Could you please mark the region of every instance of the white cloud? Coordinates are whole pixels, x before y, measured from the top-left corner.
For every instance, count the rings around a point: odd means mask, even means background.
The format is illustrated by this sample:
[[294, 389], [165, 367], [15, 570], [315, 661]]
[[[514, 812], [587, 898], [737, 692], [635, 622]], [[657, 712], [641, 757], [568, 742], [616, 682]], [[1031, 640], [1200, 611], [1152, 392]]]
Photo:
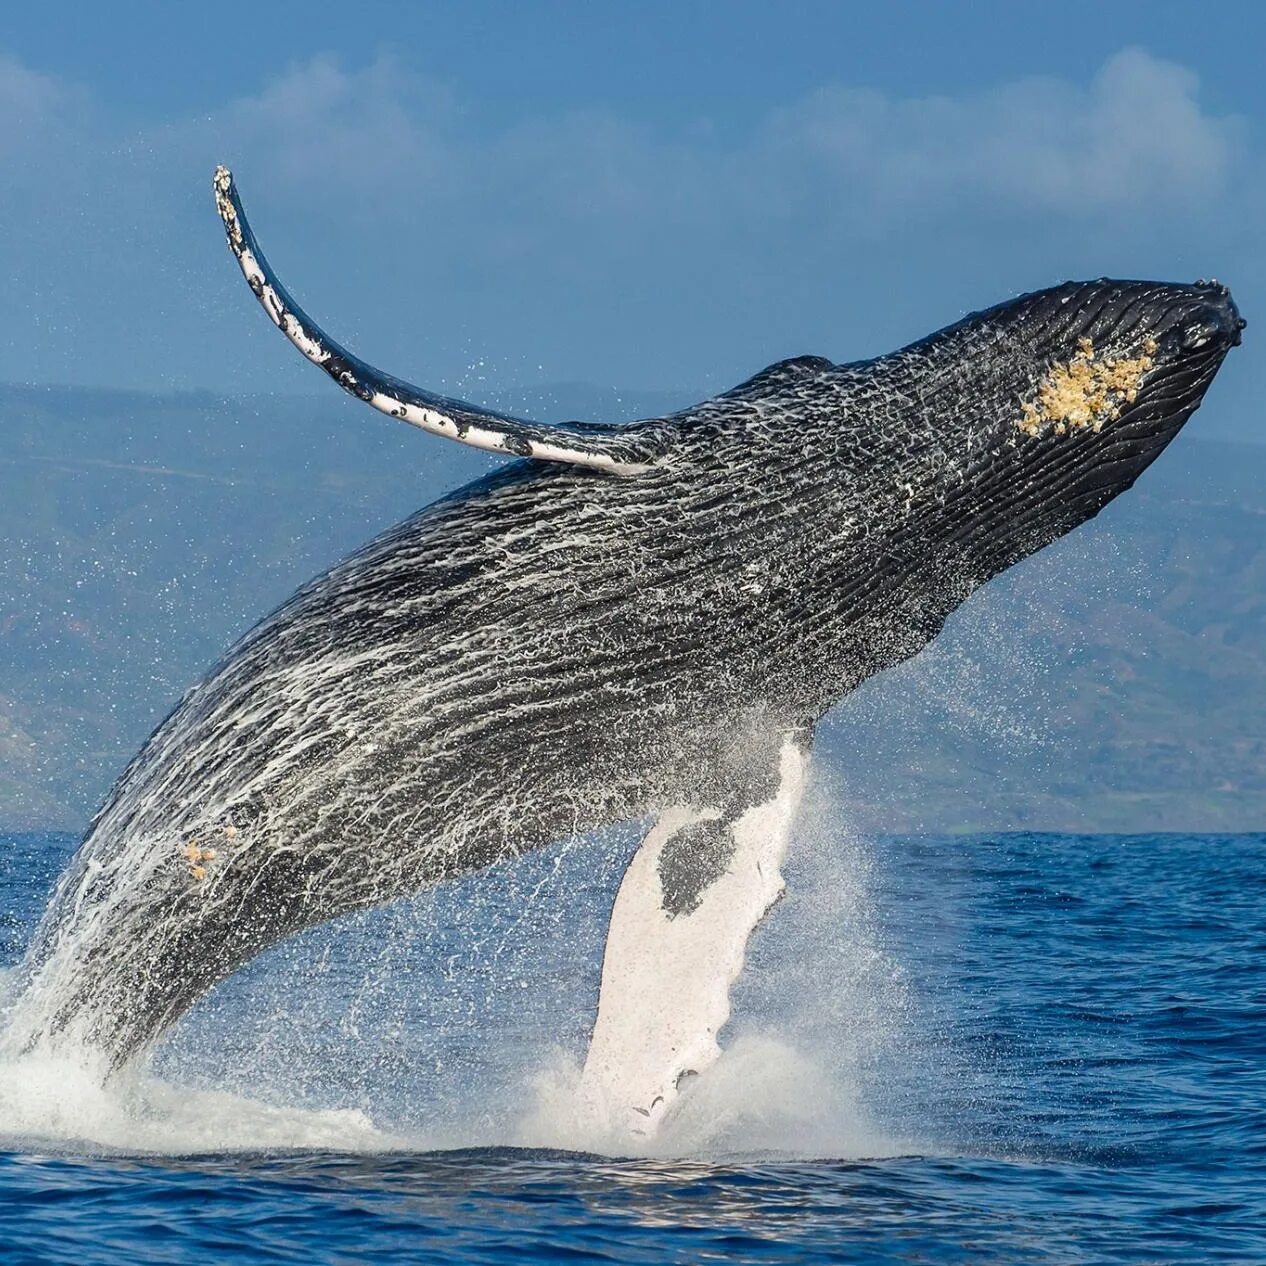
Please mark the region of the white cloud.
[[519, 243], [581, 229], [640, 236], [660, 225], [757, 225], [790, 217], [854, 228], [889, 224], [893, 218], [963, 213], [1021, 217], [1036, 210], [1075, 218], [1141, 209], [1161, 217], [1207, 200], [1224, 188], [1237, 158], [1240, 124], [1201, 107], [1196, 76], [1182, 67], [1131, 48], [1112, 56], [1086, 85], [1058, 78], [1028, 78], [956, 97], [897, 97], [846, 86], [823, 86], [790, 105], [772, 109], [759, 125], [726, 145], [696, 126], [669, 138], [599, 110], [526, 117], [498, 133], [475, 125], [448, 87], [387, 56], [350, 71], [328, 56], [289, 68], [251, 96], [231, 101], [204, 118], [168, 120], [135, 134], [66, 85], [0, 58], [0, 137], [38, 133], [50, 166], [72, 144], [126, 157], [128, 179], [157, 189], [191, 164], [224, 161], [241, 168], [245, 184], [288, 188], [314, 208], [329, 206], [362, 220], [479, 221], [491, 236]]
[[857, 205], [889, 212], [989, 202], [1020, 210], [1037, 209], [1075, 215], [1132, 207], [1163, 214], [1166, 207], [1190, 205], [1220, 191], [1228, 178], [1238, 135], [1237, 121], [1208, 115], [1199, 105], [1195, 74], [1132, 48], [1110, 58], [1086, 87], [1057, 78], [1028, 78], [971, 96], [894, 99], [872, 91], [835, 87], [821, 89], [795, 105], [776, 112], [767, 125], [761, 143], [770, 166], [800, 168], [800, 176], [830, 181]]
[[448, 147], [455, 112], [452, 94], [445, 84], [429, 80], [385, 55], [361, 70], [345, 71], [333, 57], [320, 57], [284, 72], [255, 95], [232, 102], [207, 122], [226, 146], [249, 152], [268, 164], [270, 178], [286, 182], [318, 184], [334, 192], [349, 186], [364, 191], [381, 203], [399, 189], [442, 180], [453, 159]]
[[51, 166], [67, 144], [127, 155], [138, 178], [213, 147], [251, 164], [272, 182], [292, 185], [344, 204], [360, 202], [385, 214], [397, 200], [453, 198], [487, 215], [500, 205], [574, 221], [609, 215], [621, 219], [660, 211], [671, 218], [691, 215], [691, 205], [773, 214], [813, 210], [828, 192], [833, 215], [940, 211], [958, 204], [1073, 214], [1136, 207], [1157, 211], [1207, 198], [1224, 187], [1236, 156], [1239, 123], [1202, 109], [1196, 76], [1182, 67], [1131, 48], [1110, 58], [1087, 85], [1054, 78], [1030, 78], [959, 97], [898, 98], [865, 89], [829, 85], [769, 114], [752, 132], [725, 148], [697, 129], [670, 140], [608, 113], [582, 112], [525, 119], [499, 134], [482, 134], [460, 110], [450, 89], [387, 56], [354, 71], [325, 56], [289, 69], [251, 96], [230, 102], [203, 119], [164, 121], [137, 134], [73, 87], [0, 55], [0, 146], [44, 153]]
[[34, 71], [0, 52], [0, 156], [8, 165], [20, 159], [42, 161], [51, 146], [88, 129], [88, 95], [69, 84], [54, 77]]
[[69, 94], [67, 89], [54, 78], [32, 71], [13, 58], [0, 53], [0, 121], [7, 136], [16, 127], [37, 122], [59, 107]]
[[[1057, 276], [1123, 270], [1168, 274], [1192, 241], [1201, 244], [1195, 271], [1231, 270], [1204, 253], [1227, 217], [1216, 196], [1250, 166], [1239, 123], [1205, 109], [1191, 72], [1134, 49], [1112, 56], [1087, 83], [1036, 77], [951, 97], [901, 97], [853, 87], [823, 86], [737, 134], [692, 123], [672, 135], [602, 110], [529, 114], [496, 128], [446, 86], [387, 56], [352, 69], [327, 56], [297, 65], [204, 116], [136, 124], [81, 90], [0, 56], [0, 283], [23, 301], [0, 341], [0, 377], [174, 385], [220, 379], [206, 352], [223, 343], [240, 385], [269, 379], [277, 350], [239, 316], [243, 297], [225, 258], [208, 192], [214, 163], [232, 165], [273, 260], [315, 313], [384, 362], [409, 367], [423, 346], [427, 379], [453, 373], [488, 347], [513, 348], [532, 369], [509, 368], [507, 379], [583, 374], [618, 382], [699, 382], [705, 360], [747, 367], [763, 355], [858, 344], [869, 352], [918, 330], [895, 319], [897, 286], [919, 311], [951, 312]], [[884, 293], [884, 303], [856, 304], [850, 291]], [[928, 287], [942, 287], [946, 302], [929, 305]]]

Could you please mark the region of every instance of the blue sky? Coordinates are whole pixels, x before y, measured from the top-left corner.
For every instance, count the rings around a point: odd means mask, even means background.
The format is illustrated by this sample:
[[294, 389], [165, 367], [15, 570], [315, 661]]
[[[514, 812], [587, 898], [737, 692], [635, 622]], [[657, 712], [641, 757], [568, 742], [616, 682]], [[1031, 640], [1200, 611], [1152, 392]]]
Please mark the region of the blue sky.
[[1254, 331], [1266, 329], [1265, 8], [1254, 4], [923, 3], [353, 4], [65, 4], [52, 0], [7, 14], [0, 36], [0, 280], [10, 304], [0, 335], [0, 379], [170, 389], [321, 391], [326, 385], [265, 325], [224, 251], [208, 188], [215, 162], [232, 165], [263, 246], [298, 297], [337, 336], [386, 369], [454, 393], [569, 379], [630, 388], [722, 389], [778, 357], [810, 352], [847, 360], [880, 352], [1008, 295], [1073, 276], [1219, 277], [1231, 284], [1251, 325], [1210, 400], [1205, 433], [1257, 438], [1266, 373]]

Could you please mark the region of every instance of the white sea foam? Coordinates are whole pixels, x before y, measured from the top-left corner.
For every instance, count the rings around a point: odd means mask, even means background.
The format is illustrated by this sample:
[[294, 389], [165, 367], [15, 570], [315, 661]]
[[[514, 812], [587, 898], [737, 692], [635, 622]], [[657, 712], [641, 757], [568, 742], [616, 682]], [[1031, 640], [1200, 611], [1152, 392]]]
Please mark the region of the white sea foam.
[[106, 1080], [100, 1064], [88, 1053], [60, 1052], [56, 1055], [36, 1053], [0, 1062], [0, 1146], [8, 1150], [74, 1152], [107, 1150], [149, 1154], [181, 1154], [294, 1149], [380, 1152], [408, 1145], [404, 1140], [376, 1128], [365, 1114], [355, 1109], [309, 1110], [255, 1101], [238, 1095], [193, 1089], [139, 1073]]
[[842, 1081], [822, 1063], [776, 1035], [745, 1034], [728, 1047], [712, 1070], [692, 1082], [656, 1137], [646, 1141], [606, 1133], [587, 1116], [576, 1094], [580, 1076], [580, 1065], [562, 1054], [534, 1078], [535, 1103], [509, 1141], [520, 1146], [666, 1158], [736, 1156], [773, 1153], [799, 1158], [870, 1158], [898, 1154], [905, 1149], [870, 1121], [854, 1087]]
[[89, 1053], [38, 1053], [0, 1062], [0, 1150], [86, 1152], [102, 1151], [176, 1155], [287, 1150], [356, 1152], [421, 1151], [490, 1146], [545, 1148], [619, 1156], [698, 1157], [776, 1152], [797, 1157], [871, 1157], [894, 1154], [901, 1148], [868, 1121], [853, 1088], [842, 1085], [824, 1067], [779, 1038], [747, 1035], [735, 1042], [708, 1074], [696, 1080], [656, 1139], [646, 1142], [602, 1135], [584, 1115], [576, 1096], [580, 1063], [562, 1054], [531, 1078], [518, 1099], [530, 1105], [521, 1116], [499, 1110], [490, 1116], [474, 1104], [467, 1122], [454, 1121], [423, 1133], [381, 1127], [359, 1108], [310, 1109], [184, 1085], [142, 1072], [107, 1078]]

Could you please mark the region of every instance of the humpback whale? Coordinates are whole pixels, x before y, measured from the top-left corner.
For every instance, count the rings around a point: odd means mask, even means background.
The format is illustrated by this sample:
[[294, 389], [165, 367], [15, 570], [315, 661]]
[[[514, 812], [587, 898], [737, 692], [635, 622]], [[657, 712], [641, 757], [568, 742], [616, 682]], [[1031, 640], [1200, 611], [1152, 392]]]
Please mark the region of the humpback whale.
[[804, 355], [772, 365], [735, 388], [672, 415], [620, 425], [539, 424], [443, 397], [376, 370], [326, 335], [284, 288], [261, 252], [228, 171], [218, 169], [213, 188], [231, 252], [268, 316], [298, 350], [348, 391], [393, 418], [515, 460], [406, 519], [312, 581], [245, 635], [160, 725], [118, 780], [57, 887], [28, 954], [10, 1041], [87, 1044], [115, 1068], [142, 1053], [201, 995], [270, 944], [302, 928], [612, 823], [646, 821], [649, 830], [618, 888], [606, 944], [597, 1016], [580, 1095], [613, 1129], [650, 1134], [671, 1110], [682, 1083], [714, 1060], [748, 937], [781, 892], [780, 864], [807, 767], [815, 722], [861, 682], [918, 652], [979, 585], [1089, 519], [1136, 480], [1191, 416], [1244, 325], [1225, 285], [1106, 280], [1062, 284], [977, 312], [891, 354], [852, 364]]

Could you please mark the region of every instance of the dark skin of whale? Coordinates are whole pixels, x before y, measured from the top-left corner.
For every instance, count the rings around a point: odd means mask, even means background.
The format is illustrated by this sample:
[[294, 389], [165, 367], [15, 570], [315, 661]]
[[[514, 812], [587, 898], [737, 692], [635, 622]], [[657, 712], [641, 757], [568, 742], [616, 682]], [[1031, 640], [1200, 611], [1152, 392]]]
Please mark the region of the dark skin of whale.
[[[143, 1051], [210, 987], [286, 934], [567, 837], [683, 804], [752, 803], [764, 795], [779, 734], [803, 733], [861, 682], [921, 650], [965, 598], [997, 574], [1088, 520], [1133, 483], [1192, 415], [1243, 324], [1225, 287], [1103, 280], [1062, 285], [982, 311], [887, 357], [844, 365], [811, 356], [778, 363], [727, 393], [667, 418], [604, 430], [646, 463], [632, 476], [537, 460], [516, 461], [414, 515], [307, 585], [245, 636], [165, 720], [121, 777], [60, 884], [27, 958], [26, 1044], [76, 1037], [117, 1065]], [[1095, 364], [1120, 381], [1085, 423], [1064, 389], [1104, 392]]]

